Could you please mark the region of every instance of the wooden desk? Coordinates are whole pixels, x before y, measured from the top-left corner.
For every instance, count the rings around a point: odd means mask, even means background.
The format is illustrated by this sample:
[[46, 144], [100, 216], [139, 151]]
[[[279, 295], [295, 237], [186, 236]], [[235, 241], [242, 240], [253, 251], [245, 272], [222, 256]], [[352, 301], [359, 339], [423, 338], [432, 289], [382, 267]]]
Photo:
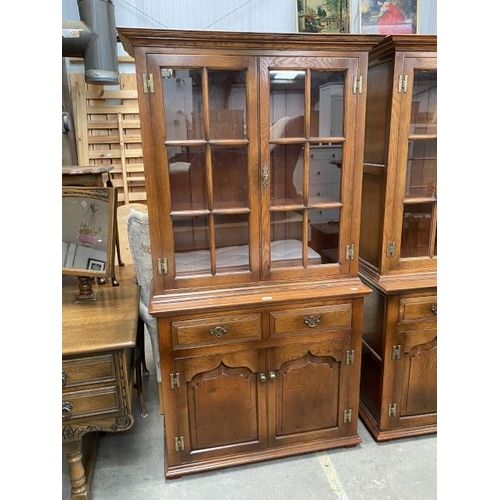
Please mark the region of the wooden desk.
[[120, 269], [120, 287], [114, 287], [109, 284], [101, 287], [99, 300], [76, 304], [74, 300], [78, 292], [78, 285], [75, 276], [63, 276], [62, 295], [62, 447], [69, 465], [72, 500], [88, 500], [95, 456], [94, 450], [87, 454], [88, 464], [83, 465], [83, 437], [92, 431], [96, 437], [99, 431], [117, 432], [129, 429], [134, 423], [132, 411], [132, 390], [134, 382], [134, 370], [137, 366], [136, 340], [138, 319], [139, 287], [133, 282], [134, 270], [132, 265]]

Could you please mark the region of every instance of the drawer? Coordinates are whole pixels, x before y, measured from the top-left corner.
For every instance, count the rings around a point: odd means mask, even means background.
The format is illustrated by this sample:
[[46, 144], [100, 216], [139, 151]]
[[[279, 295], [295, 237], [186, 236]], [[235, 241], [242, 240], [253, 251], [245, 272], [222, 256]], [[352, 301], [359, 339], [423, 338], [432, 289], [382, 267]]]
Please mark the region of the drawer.
[[330, 305], [289, 310], [279, 310], [270, 312], [270, 336], [275, 336], [306, 333], [319, 332], [331, 330], [351, 330], [352, 307], [350, 303], [347, 304], [342, 304]]
[[437, 295], [432, 296], [418, 297], [405, 297], [400, 300], [399, 309], [399, 324], [421, 321], [437, 321]]
[[71, 359], [62, 360], [63, 380], [63, 388], [77, 387], [90, 384], [94, 384], [114, 382], [116, 379], [115, 367], [112, 354], [107, 354]]
[[172, 339], [174, 348], [192, 347], [196, 346], [217, 344], [256, 339], [261, 339], [262, 335], [261, 328], [261, 313], [253, 313], [251, 314], [245, 314], [225, 315], [195, 319], [175, 321], [172, 322]]
[[63, 422], [76, 418], [105, 415], [120, 411], [119, 397], [117, 387], [115, 386], [102, 387], [102, 388], [83, 391], [70, 391], [63, 393], [62, 402], [63, 409], [62, 412], [62, 418]]

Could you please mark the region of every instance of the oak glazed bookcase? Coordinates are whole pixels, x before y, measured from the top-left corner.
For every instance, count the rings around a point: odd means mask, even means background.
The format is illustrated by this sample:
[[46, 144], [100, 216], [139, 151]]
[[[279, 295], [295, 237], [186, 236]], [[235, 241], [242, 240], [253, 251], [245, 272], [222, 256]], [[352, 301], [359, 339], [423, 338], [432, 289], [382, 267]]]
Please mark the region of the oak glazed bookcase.
[[136, 63], [152, 254], [155, 271], [150, 311], [158, 320], [165, 430], [165, 477], [172, 478], [195, 472], [341, 446], [354, 446], [361, 441], [357, 431], [363, 302], [370, 289], [358, 278], [358, 252], [368, 52], [382, 37], [370, 35], [325, 35], [219, 32], [117, 28], [124, 46]]
[[361, 279], [375, 291], [365, 299], [360, 398], [360, 417], [378, 441], [437, 432], [437, 68], [437, 35], [393, 35], [385, 39], [370, 54], [368, 76], [365, 147], [359, 265]]

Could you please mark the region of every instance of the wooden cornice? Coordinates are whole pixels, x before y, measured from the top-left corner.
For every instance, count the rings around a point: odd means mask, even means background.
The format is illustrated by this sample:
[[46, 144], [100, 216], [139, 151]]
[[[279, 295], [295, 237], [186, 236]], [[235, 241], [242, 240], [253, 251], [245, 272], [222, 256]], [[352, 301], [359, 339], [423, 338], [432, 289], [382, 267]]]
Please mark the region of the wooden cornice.
[[388, 35], [381, 41], [378, 46], [373, 49], [370, 54], [370, 61], [378, 61], [380, 62], [392, 58], [395, 53], [400, 52], [404, 52], [407, 54], [413, 52], [437, 52], [437, 35], [430, 35], [409, 34], [405, 35]]
[[353, 52], [361, 50], [369, 50], [383, 40], [384, 35], [365, 34], [349, 34], [299, 33], [245, 32], [194, 30], [160, 29], [118, 27], [117, 31], [125, 49], [133, 58], [136, 47], [157, 47], [209, 49], [240, 49], [245, 51], [274, 49], [279, 46], [280, 50], [299, 50], [304, 49], [318, 51], [341, 51]]

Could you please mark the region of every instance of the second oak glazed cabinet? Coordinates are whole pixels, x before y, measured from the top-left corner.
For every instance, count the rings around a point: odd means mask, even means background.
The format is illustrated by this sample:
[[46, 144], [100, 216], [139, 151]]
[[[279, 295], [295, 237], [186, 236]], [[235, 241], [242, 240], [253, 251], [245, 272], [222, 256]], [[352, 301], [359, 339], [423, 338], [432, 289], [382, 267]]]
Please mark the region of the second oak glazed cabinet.
[[368, 77], [365, 147], [360, 245], [360, 277], [375, 291], [365, 299], [360, 399], [360, 416], [378, 441], [436, 432], [437, 428], [437, 140], [437, 37], [433, 35], [393, 35], [385, 39], [370, 54]]
[[149, 311], [158, 318], [165, 434], [165, 476], [171, 478], [194, 472], [340, 446], [352, 446], [361, 442], [357, 430], [363, 301], [370, 289], [359, 280], [357, 259], [361, 201], [360, 196], [368, 51], [382, 37], [361, 35], [315, 35], [162, 30], [118, 28], [124, 47], [135, 59], [138, 81], [152, 255], [156, 270]]

